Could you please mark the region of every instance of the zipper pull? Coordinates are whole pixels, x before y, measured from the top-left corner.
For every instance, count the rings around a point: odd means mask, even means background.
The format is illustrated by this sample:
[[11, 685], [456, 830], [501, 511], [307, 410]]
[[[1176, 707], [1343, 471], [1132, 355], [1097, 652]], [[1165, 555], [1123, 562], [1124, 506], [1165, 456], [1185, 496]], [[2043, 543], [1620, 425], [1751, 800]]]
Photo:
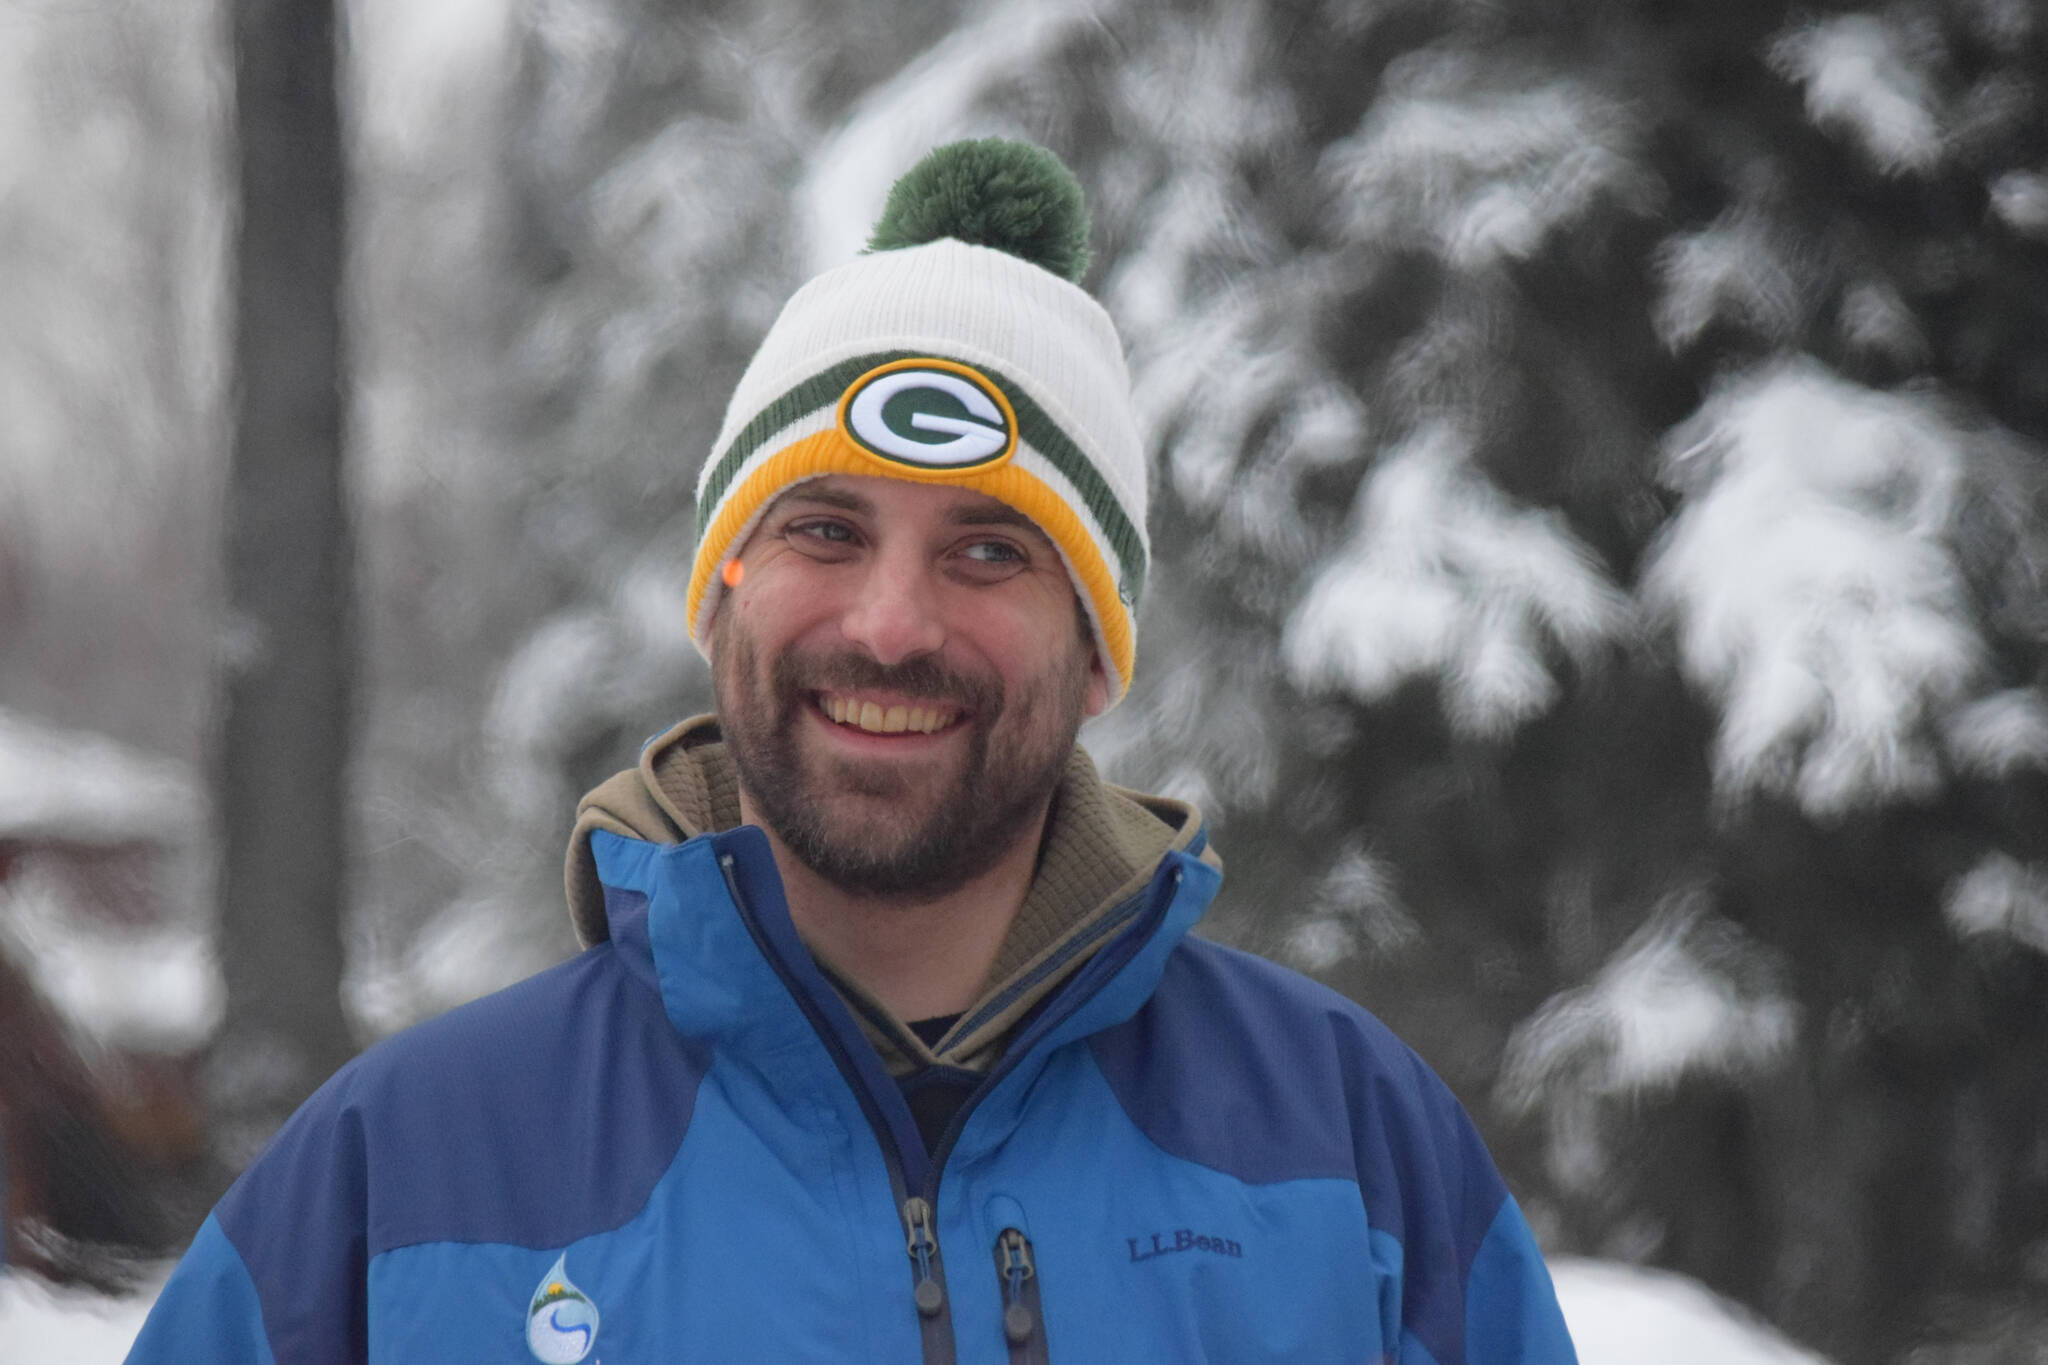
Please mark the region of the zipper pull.
[[936, 1277], [934, 1267], [938, 1252], [931, 1205], [922, 1197], [911, 1197], [904, 1203], [901, 1212], [907, 1232], [907, 1249], [914, 1266], [914, 1299], [918, 1312], [926, 1318], [937, 1316], [944, 1304], [944, 1289]]
[[998, 1268], [1003, 1282], [1004, 1313], [1003, 1322], [1006, 1339], [1013, 1345], [1022, 1345], [1030, 1339], [1036, 1327], [1036, 1316], [1024, 1298], [1025, 1284], [1036, 1275], [1030, 1243], [1017, 1228], [1005, 1228], [999, 1236], [996, 1251]]

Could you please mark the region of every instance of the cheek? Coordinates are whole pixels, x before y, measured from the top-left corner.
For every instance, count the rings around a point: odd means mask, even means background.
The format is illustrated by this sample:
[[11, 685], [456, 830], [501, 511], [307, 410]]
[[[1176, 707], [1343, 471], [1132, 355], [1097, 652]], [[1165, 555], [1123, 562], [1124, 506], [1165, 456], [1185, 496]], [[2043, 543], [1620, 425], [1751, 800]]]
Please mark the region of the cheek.
[[720, 609], [718, 622], [729, 622], [729, 630], [744, 633], [757, 649], [774, 650], [806, 627], [808, 618], [817, 616], [817, 594], [791, 589], [790, 585], [769, 581], [774, 575], [749, 576], [740, 588], [729, 593]]
[[1069, 699], [1084, 706], [1091, 682], [1092, 643], [1084, 645], [1073, 630], [1070, 613], [1062, 617], [1058, 630], [1047, 630], [1041, 620], [1029, 626], [1014, 626], [1011, 630], [993, 629], [984, 634], [989, 648], [983, 655], [1004, 679], [1013, 697], [1033, 697], [1037, 709], [1064, 708]]

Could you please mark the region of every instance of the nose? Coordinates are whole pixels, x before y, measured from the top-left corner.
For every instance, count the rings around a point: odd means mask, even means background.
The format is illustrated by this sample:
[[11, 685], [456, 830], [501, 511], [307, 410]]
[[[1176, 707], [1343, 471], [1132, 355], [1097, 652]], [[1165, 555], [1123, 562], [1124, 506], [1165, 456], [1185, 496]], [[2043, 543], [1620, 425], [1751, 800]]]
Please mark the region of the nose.
[[848, 640], [864, 648], [880, 664], [893, 665], [918, 655], [937, 652], [947, 638], [929, 565], [903, 545], [875, 556], [862, 579], [857, 595], [844, 614], [841, 629]]

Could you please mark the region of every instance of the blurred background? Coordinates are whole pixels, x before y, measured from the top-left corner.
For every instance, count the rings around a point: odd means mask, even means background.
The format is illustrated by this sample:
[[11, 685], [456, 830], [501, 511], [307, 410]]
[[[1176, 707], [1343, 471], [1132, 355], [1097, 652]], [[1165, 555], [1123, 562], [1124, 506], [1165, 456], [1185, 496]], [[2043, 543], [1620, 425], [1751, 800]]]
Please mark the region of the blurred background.
[[132, 1307], [274, 1125], [341, 1060], [381, 1036], [572, 953], [559, 867], [574, 798], [710, 694], [682, 621], [695, 475], [752, 346], [797, 283], [858, 250], [892, 179], [936, 142], [993, 134], [1043, 141], [1076, 168], [1094, 209], [1092, 288], [1125, 336], [1157, 490], [1136, 690], [1083, 738], [1114, 779], [1201, 803], [1231, 875], [1204, 932], [1296, 965], [1365, 1003], [1419, 1049], [1472, 1110], [1556, 1265], [1589, 1359], [1736, 1360], [1723, 1329], [1782, 1360], [1967, 1365], [2048, 1360], [2048, 12], [2037, 0], [1171, 0], [336, 0], [0, 0], [0, 1137], [7, 1205], [0, 1325]]

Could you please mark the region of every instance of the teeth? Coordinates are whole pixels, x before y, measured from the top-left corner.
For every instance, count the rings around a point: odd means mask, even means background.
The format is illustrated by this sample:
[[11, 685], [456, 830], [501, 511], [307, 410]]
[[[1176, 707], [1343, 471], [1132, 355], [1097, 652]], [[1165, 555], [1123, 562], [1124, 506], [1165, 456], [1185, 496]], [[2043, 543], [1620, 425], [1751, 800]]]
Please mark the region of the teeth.
[[887, 707], [874, 703], [827, 695], [821, 698], [821, 707], [835, 723], [854, 726], [866, 732], [892, 734], [908, 732], [933, 733], [951, 724], [958, 714], [949, 708], [894, 705]]

